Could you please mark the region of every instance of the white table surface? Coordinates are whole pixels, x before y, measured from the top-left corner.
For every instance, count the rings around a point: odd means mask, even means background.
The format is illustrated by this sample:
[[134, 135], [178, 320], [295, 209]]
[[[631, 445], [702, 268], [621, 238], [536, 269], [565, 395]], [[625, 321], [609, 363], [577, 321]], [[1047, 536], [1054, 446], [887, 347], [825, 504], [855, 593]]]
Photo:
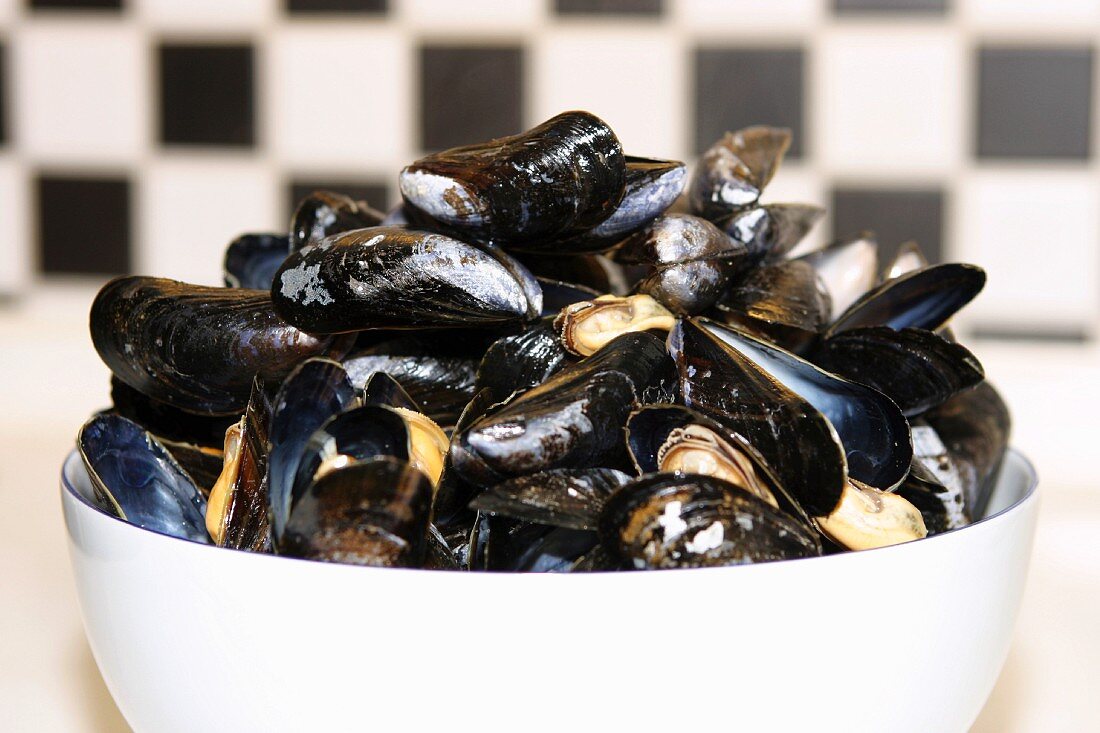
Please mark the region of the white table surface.
[[[107, 371], [99, 362], [86, 334], [86, 313], [94, 291], [82, 286], [43, 288], [25, 302], [0, 308], [0, 615], [0, 730], [104, 733], [128, 729], [104, 686], [84, 638], [69, 567], [56, 480], [60, 464], [85, 416], [108, 402]], [[1094, 688], [1100, 673], [1100, 483], [1100, 350], [1073, 346], [984, 344], [971, 345], [1011, 404], [1017, 421], [1014, 443], [1035, 461], [1041, 477], [1043, 503], [1031, 574], [1012, 652], [990, 701], [973, 730], [983, 733], [1044, 733], [1100, 730], [1100, 709]]]

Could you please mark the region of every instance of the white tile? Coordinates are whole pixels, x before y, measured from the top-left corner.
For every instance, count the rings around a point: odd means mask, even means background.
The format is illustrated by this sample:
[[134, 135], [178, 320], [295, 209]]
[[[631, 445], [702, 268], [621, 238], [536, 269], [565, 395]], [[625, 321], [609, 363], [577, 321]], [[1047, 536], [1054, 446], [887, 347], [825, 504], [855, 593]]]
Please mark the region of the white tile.
[[905, 34], [886, 33], [878, 27], [835, 28], [822, 39], [816, 66], [810, 110], [817, 110], [818, 126], [814, 149], [819, 150], [830, 173], [925, 173], [946, 172], [963, 157], [965, 133], [963, 118], [963, 84], [965, 61], [960, 41], [948, 29], [909, 29]]
[[548, 3], [544, 0], [509, 0], [505, 3], [498, 0], [464, 0], [457, 2], [434, 0], [396, 0], [394, 11], [418, 30], [435, 30], [451, 32], [473, 31], [479, 34], [528, 28], [534, 27], [545, 19]]
[[132, 0], [136, 14], [154, 27], [172, 30], [206, 29], [211, 30], [252, 28], [260, 26], [275, 16], [276, 8], [283, 4], [277, 0], [185, 0]]
[[288, 27], [275, 33], [267, 45], [269, 103], [267, 107], [272, 147], [284, 164], [308, 166], [313, 165], [396, 167], [411, 159], [411, 53], [403, 37], [391, 26], [334, 27], [329, 25]]
[[225, 248], [232, 239], [245, 232], [286, 230], [280, 211], [279, 191], [276, 178], [267, 167], [252, 162], [182, 159], [154, 163], [143, 174], [138, 197], [139, 218], [136, 269], [138, 273], [166, 277], [193, 283], [215, 285], [222, 284], [222, 260]]
[[1085, 172], [1041, 172], [1017, 170], [992, 170], [971, 174], [959, 185], [955, 213], [958, 248], [949, 255], [985, 267], [989, 277], [985, 290], [962, 314], [964, 322], [1008, 328], [1038, 328], [1052, 326], [1095, 328], [1100, 306], [1100, 185], [1093, 174]]
[[11, 114], [15, 137], [24, 152], [43, 162], [127, 162], [135, 160], [147, 145], [149, 98], [146, 74], [148, 58], [146, 41], [135, 27], [103, 19], [76, 20], [27, 22], [12, 39], [13, 50], [11, 75], [14, 88]]
[[[827, 208], [827, 195], [822, 178], [814, 171], [804, 165], [788, 162], [783, 164], [765, 190], [760, 200], [764, 203], [802, 203], [813, 204]], [[792, 254], [794, 256], [818, 249], [825, 243], [830, 229], [827, 216], [822, 218], [799, 244]]]
[[0, 22], [6, 22], [15, 17], [15, 16], [23, 3], [18, 0], [0, 0]]
[[724, 32], [754, 29], [775, 30], [779, 34], [795, 29], [811, 28], [821, 22], [827, 0], [671, 0], [670, 13], [688, 28], [705, 33], [719, 31]]
[[684, 124], [687, 118], [686, 90], [682, 88], [683, 58], [677, 43], [669, 34], [658, 31], [570, 30], [548, 32], [538, 39], [532, 51], [533, 79], [530, 123], [535, 124], [565, 110], [585, 109], [601, 117], [614, 129], [629, 154], [652, 157], [678, 158], [686, 154]]
[[980, 28], [1017, 28], [1023, 35], [1036, 26], [1060, 26], [1081, 29], [1082, 24], [1100, 23], [1100, 3], [1095, 0], [1044, 0], [1040, 3], [1033, 0], [959, 0], [959, 11], [963, 18]]
[[30, 224], [31, 208], [29, 204], [26, 179], [22, 168], [6, 157], [0, 160], [0, 220], [3, 224], [3, 235], [0, 240], [0, 295], [16, 293], [29, 283], [32, 261], [32, 248], [30, 240]]

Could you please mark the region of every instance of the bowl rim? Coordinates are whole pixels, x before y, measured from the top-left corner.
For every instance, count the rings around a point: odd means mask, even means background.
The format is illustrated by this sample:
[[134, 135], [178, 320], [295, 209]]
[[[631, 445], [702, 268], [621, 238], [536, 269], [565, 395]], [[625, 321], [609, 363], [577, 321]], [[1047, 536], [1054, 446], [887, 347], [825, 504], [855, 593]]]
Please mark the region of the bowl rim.
[[[86, 471], [78, 450], [72, 449], [61, 463], [60, 480], [63, 506], [66, 493], [78, 509], [120, 524], [120, 531], [137, 533], [145, 537], [145, 541], [158, 542], [181, 543], [180, 548], [188, 546], [198, 551], [232, 552], [259, 562], [292, 562], [317, 568], [317, 572], [347, 571], [358, 572], [414, 573], [427, 576], [450, 575], [454, 573], [422, 568], [385, 568], [326, 562], [222, 547], [164, 534], [128, 522], [103, 510], [89, 501], [72, 485], [68, 472], [71, 465]], [[1009, 505], [964, 527], [912, 542], [855, 552], [848, 552], [804, 558], [797, 558], [745, 565], [690, 568], [662, 569], [661, 573], [742, 572], [760, 571], [769, 567], [797, 564], [847, 561], [872, 553], [877, 556], [883, 553], [913, 551], [926, 543], [950, 541], [961, 533], [1023, 511], [1024, 507], [1037, 499], [1039, 478], [1034, 465], [1029, 458], [1013, 446], [1009, 446], [998, 470], [1003, 471], [1011, 454], [1025, 474], [1027, 486], [1020, 496]], [[545, 573], [495, 571], [491, 572], [468, 572], [463, 575], [491, 578], [497, 577], [508, 578], [535, 576], [595, 577], [620, 577], [649, 576], [648, 572], [596, 571], [578, 573]], [[73, 542], [69, 516], [64, 516], [69, 543]]]

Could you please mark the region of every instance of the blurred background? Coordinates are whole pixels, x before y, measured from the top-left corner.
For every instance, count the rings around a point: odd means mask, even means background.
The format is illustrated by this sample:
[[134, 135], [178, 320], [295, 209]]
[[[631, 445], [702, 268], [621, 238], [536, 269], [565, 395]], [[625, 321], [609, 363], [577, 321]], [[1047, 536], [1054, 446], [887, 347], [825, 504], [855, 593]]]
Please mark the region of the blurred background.
[[85, 415], [107, 403], [107, 377], [86, 336], [86, 310], [96, 289], [112, 274], [133, 272], [217, 285], [224, 246], [243, 231], [286, 230], [294, 200], [316, 187], [336, 188], [384, 208], [397, 203], [396, 171], [424, 152], [516, 132], [566, 109], [585, 108], [609, 121], [630, 154], [692, 160], [726, 130], [757, 123], [791, 127], [795, 141], [765, 200], [818, 202], [830, 212], [810, 237], [815, 244], [870, 228], [887, 251], [915, 238], [933, 259], [977, 262], [989, 271], [989, 285], [956, 324], [1016, 413], [1015, 442], [1036, 461], [1046, 493], [1033, 571], [1014, 652], [976, 731], [1042, 731], [1099, 729], [1086, 666], [1100, 658], [1094, 620], [1100, 613], [1100, 495], [1093, 467], [1100, 409], [1100, 167], [1096, 49], [1100, 41], [1100, 0], [212, 0], [0, 0], [0, 475], [0, 571], [7, 587], [25, 589], [0, 605], [0, 627], [27, 629], [0, 644], [0, 703], [18, 730], [125, 730], [83, 642], [69, 576], [55, 488], [56, 469]]

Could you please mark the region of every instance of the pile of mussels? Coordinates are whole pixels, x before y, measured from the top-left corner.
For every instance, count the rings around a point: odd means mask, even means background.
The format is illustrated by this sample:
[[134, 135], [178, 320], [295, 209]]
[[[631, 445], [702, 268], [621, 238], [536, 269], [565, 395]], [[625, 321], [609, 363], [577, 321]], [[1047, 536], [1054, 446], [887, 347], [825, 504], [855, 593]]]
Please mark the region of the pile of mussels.
[[612, 129], [590, 113], [566, 112], [522, 134], [426, 156], [400, 172], [401, 205], [387, 214], [333, 192], [316, 191], [300, 203], [288, 234], [247, 234], [228, 245], [224, 289], [149, 277], [122, 277], [103, 286], [90, 311], [93, 345], [112, 372], [113, 406], [84, 425], [77, 440], [101, 509], [147, 529], [203, 543], [331, 562], [440, 569], [562, 571], [691, 567], [763, 562], [892, 545], [961, 527], [982, 514], [1008, 441], [1008, 412], [973, 355], [956, 342], [946, 322], [984, 287], [984, 271], [967, 264], [929, 265], [912, 243], [881, 270], [875, 242], [868, 233], [797, 257], [790, 253], [824, 212], [814, 205], [759, 202], [791, 141], [788, 130], [758, 126], [727, 134], [703, 155], [687, 187], [684, 163], [626, 156]]

